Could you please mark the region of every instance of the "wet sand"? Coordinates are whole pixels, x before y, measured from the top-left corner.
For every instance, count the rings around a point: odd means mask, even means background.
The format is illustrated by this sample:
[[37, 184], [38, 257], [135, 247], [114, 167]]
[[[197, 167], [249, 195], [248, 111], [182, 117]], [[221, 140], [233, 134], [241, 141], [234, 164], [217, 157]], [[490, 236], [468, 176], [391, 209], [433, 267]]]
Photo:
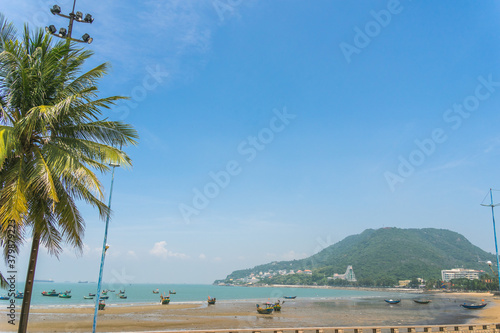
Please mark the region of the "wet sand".
[[[217, 304], [209, 306], [205, 303], [131, 306], [107, 306], [104, 311], [99, 311], [97, 332], [143, 331], [158, 331], [200, 329], [284, 328], [303, 327], [389, 326], [482, 323], [500, 323], [500, 299], [488, 294], [454, 294], [435, 293], [437, 294], [403, 295], [401, 303], [396, 305], [389, 305], [381, 298], [351, 299], [306, 299], [286, 300], [281, 311], [270, 315], [261, 315], [256, 312], [255, 301], [230, 301], [218, 300]], [[82, 307], [31, 309], [28, 330], [31, 332], [87, 332], [92, 330], [94, 308], [90, 307]], [[482, 299], [489, 303], [487, 307], [481, 310], [468, 310], [458, 306], [465, 301], [478, 301]], [[16, 331], [18, 327], [7, 324], [6, 311], [1, 311], [4, 320], [0, 323], [0, 331]], [[432, 302], [426, 305], [413, 302], [413, 298], [430, 298]], [[18, 312], [16, 316], [16, 324], [19, 318]]]

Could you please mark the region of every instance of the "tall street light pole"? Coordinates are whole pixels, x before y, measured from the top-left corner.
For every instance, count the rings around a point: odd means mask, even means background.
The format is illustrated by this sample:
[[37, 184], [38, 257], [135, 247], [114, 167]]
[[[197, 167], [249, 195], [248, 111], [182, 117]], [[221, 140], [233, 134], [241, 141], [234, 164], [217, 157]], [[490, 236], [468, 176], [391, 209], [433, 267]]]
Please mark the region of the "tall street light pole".
[[94, 312], [93, 327], [92, 332], [94, 333], [96, 332], [96, 328], [98, 313], [100, 299], [101, 293], [101, 287], [103, 271], [104, 264], [106, 252], [107, 248], [108, 248], [107, 243], [107, 238], [109, 223], [111, 208], [112, 193], [113, 189], [114, 180], [115, 168], [120, 166], [117, 164], [111, 164], [112, 168], [113, 168], [112, 173], [112, 177], [111, 182], [109, 199], [108, 206], [109, 209], [106, 220], [102, 251], [100, 268], [96, 296], [95, 308]]
[[494, 237], [495, 243], [496, 255], [498, 276], [499, 290], [500, 292], [500, 263], [498, 249], [497, 236], [496, 231], [496, 227], [494, 215], [494, 207], [498, 205], [499, 204], [495, 205], [493, 203], [492, 193], [492, 189], [490, 187], [490, 205], [480, 204], [483, 206], [491, 207], [493, 224]]

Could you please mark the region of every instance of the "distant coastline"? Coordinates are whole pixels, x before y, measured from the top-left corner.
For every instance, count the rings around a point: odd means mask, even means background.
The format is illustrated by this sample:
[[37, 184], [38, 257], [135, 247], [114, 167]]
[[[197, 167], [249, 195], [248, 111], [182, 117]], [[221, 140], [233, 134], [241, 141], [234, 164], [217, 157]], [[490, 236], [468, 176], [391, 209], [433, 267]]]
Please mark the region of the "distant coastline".
[[451, 294], [464, 295], [468, 294], [473, 295], [477, 294], [480, 295], [489, 295], [493, 296], [498, 292], [492, 291], [453, 291], [437, 289], [422, 289], [406, 288], [384, 287], [363, 287], [341, 286], [326, 286], [304, 285], [290, 285], [272, 284], [267, 285], [230, 285], [228, 286], [249, 287], [276, 288], [300, 288], [323, 289], [346, 290], [375, 291], [384, 292], [392, 292], [413, 293], [418, 294], [422, 293], [429, 294]]
[[429, 290], [408, 288], [380, 287], [363, 287], [341, 286], [335, 286], [313, 285], [290, 285], [272, 284], [267, 285], [240, 285], [243, 287], [253, 287], [276, 288], [301, 288], [322, 289], [345, 290], [375, 291], [386, 292], [393, 292], [416, 293], [442, 293], [442, 290]]
[[53, 279], [43, 280], [39, 279], [35, 279], [34, 282], [54, 282], [54, 281]]

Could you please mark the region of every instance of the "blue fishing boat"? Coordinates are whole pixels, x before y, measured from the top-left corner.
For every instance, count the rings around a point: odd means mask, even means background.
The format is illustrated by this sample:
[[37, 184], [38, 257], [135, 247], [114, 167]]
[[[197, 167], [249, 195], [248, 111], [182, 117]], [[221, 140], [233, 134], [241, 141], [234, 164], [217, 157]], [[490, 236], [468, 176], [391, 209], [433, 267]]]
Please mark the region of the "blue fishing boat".
[[460, 305], [467, 309], [480, 309], [484, 308], [487, 304], [488, 303], [479, 303], [481, 304], [472, 303], [466, 304], [468, 303], [464, 303]]
[[387, 300], [387, 299], [384, 301], [390, 304], [397, 304], [401, 302], [401, 299], [396, 300], [390, 299]]
[[294, 299], [298, 296], [284, 296], [285, 299]]
[[428, 304], [432, 301], [431, 300], [425, 299], [415, 299], [413, 300], [415, 303], [422, 304]]
[[215, 304], [216, 300], [216, 298], [211, 298], [209, 295], [208, 297], [208, 304], [211, 305]]

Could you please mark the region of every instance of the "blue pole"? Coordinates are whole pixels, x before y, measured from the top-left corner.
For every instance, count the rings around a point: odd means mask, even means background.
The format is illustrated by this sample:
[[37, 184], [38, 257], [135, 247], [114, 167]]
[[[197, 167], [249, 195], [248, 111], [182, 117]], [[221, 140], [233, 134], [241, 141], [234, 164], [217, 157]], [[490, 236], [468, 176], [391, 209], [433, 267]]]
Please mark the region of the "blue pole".
[[[92, 332], [95, 333], [96, 331], [96, 326], [98, 313], [98, 309], [101, 290], [101, 286], [103, 270], [106, 249], [107, 237], [109, 222], [110, 216], [110, 212], [109, 210], [106, 220], [104, 237], [103, 244], [101, 260], [100, 268], [99, 277], [97, 288], [95, 307]], [[108, 207], [111, 211], [111, 203], [112, 195], [114, 180], [115, 166], [113, 166], [112, 174], [112, 178], [111, 182], [109, 200]]]
[[496, 253], [497, 267], [498, 273], [499, 289], [500, 291], [500, 264], [498, 251], [498, 247], [497, 238], [495, 221], [494, 216], [494, 208], [492, 196], [492, 190], [490, 187], [490, 195], [492, 214], [493, 223], [494, 233], [495, 245]]

